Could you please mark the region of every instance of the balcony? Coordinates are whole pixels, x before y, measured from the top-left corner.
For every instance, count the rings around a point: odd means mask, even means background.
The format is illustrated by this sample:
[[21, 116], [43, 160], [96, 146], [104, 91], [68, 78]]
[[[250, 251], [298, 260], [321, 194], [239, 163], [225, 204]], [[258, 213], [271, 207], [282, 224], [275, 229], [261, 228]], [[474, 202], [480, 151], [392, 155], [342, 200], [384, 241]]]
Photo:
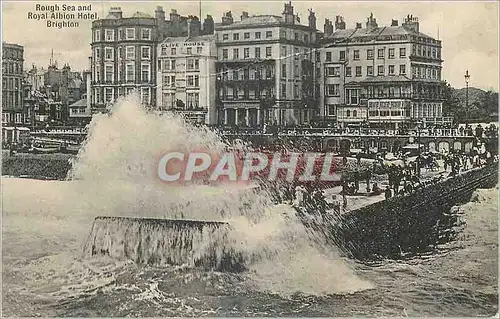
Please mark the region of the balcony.
[[392, 94], [388, 93], [384, 93], [382, 94], [362, 94], [360, 95], [361, 99], [409, 99], [411, 98], [411, 94], [409, 93], [394, 93]]

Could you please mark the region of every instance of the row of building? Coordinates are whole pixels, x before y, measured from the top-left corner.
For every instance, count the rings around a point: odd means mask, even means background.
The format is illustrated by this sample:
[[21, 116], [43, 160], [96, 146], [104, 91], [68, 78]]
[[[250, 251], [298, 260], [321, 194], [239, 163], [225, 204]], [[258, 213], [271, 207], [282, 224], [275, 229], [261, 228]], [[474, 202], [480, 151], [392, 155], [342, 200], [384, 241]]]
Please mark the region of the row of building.
[[34, 64], [30, 70], [24, 70], [24, 49], [21, 45], [2, 42], [2, 49], [2, 125], [6, 126], [19, 125], [30, 127], [52, 125], [77, 124], [80, 114], [83, 123], [88, 122], [90, 118], [87, 114], [91, 114], [90, 100], [82, 109], [74, 107], [80, 103], [87, 100], [86, 94], [90, 89], [90, 72], [73, 72], [68, 64], [59, 69], [56, 61], [52, 58], [47, 68], [37, 68]]
[[[282, 15], [251, 15], [244, 11], [237, 21], [231, 12], [224, 13], [220, 23], [216, 23], [209, 14], [202, 24], [197, 16], [181, 16], [173, 9], [167, 20], [163, 7], [157, 7], [154, 16], [139, 12], [125, 18], [120, 8], [113, 7], [104, 19], [93, 21], [89, 76], [82, 80], [87, 94], [69, 106], [72, 116], [87, 118], [94, 112], [105, 111], [118, 97], [134, 92], [139, 92], [143, 104], [153, 109], [180, 113], [194, 121], [215, 124], [247, 126], [276, 125], [311, 125], [319, 123], [338, 123], [344, 126], [364, 125], [396, 128], [413, 122], [448, 123], [450, 118], [443, 117], [442, 107], [441, 74], [442, 67], [441, 42], [420, 32], [418, 19], [408, 15], [400, 25], [396, 19], [386, 26], [379, 26], [372, 14], [363, 25], [357, 22], [354, 28], [348, 29], [342, 16], [336, 16], [335, 21], [325, 20], [323, 32], [318, 30], [315, 13], [310, 9], [307, 23], [303, 24], [290, 3], [285, 3]], [[16, 97], [15, 84], [7, 90], [4, 82], [4, 94], [9, 102]], [[12, 74], [13, 79], [19, 78], [20, 74]]]
[[123, 17], [120, 8], [113, 8], [105, 19], [94, 21], [92, 28], [93, 35], [91, 64], [92, 74], [92, 105], [99, 108], [128, 92], [138, 90], [144, 104], [157, 109], [175, 111], [199, 122], [243, 126], [312, 124], [320, 121], [340, 123], [344, 125], [362, 125], [396, 127], [409, 122], [445, 123], [450, 120], [442, 115], [441, 71], [442, 67], [441, 42], [420, 32], [418, 19], [408, 15], [401, 25], [394, 19], [389, 26], [379, 26], [372, 14], [363, 25], [357, 22], [355, 28], [347, 29], [343, 17], [337, 16], [334, 23], [326, 19], [323, 32], [317, 30], [315, 13], [310, 9], [307, 24], [302, 24], [291, 3], [285, 3], [282, 15], [250, 15], [245, 11], [237, 22], [231, 12], [226, 12], [218, 24], [208, 15], [202, 26], [197, 16], [180, 17], [174, 9], [168, 21], [162, 8], [158, 6], [154, 17], [139, 12], [129, 18]]

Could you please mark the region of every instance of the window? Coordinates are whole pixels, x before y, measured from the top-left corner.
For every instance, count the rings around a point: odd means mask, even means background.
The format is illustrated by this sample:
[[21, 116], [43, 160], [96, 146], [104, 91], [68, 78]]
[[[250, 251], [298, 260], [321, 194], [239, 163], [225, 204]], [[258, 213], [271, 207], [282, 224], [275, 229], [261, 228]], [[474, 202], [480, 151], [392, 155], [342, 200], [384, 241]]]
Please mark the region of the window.
[[135, 59], [135, 47], [133, 46], [127, 46], [126, 49], [126, 58], [127, 60], [131, 60]]
[[188, 75], [187, 78], [187, 86], [190, 87], [199, 87], [199, 76], [197, 75]]
[[244, 59], [248, 59], [250, 56], [250, 49], [248, 48], [244, 48]]
[[359, 60], [359, 50], [354, 50], [353, 53], [353, 59], [355, 60]]
[[188, 108], [198, 108], [199, 106], [199, 93], [195, 92], [191, 93], [187, 93], [187, 102], [186, 104]]
[[[95, 48], [95, 59], [96, 61], [100, 61], [101, 57], [100, 56], [100, 50], [99, 48]], [[9, 73], [13, 73], [11, 72], [13, 71], [9, 72]]]
[[238, 39], [239, 41], [239, 33], [234, 33], [233, 36], [233, 40], [237, 41]]
[[340, 55], [339, 60], [341, 61], [345, 61], [346, 57], [346, 51], [340, 51]]
[[114, 59], [113, 48], [107, 47], [105, 49], [105, 60], [110, 61], [108, 60], [112, 60]]
[[256, 59], [260, 59], [260, 49], [261, 48], [257, 47], [255, 49], [255, 57]]
[[171, 55], [176, 55], [176, 48], [171, 48]]
[[362, 75], [362, 70], [361, 66], [356, 66], [356, 77], [361, 77]]
[[113, 89], [111, 88], [105, 88], [105, 102], [109, 102], [113, 100]]
[[346, 117], [350, 117], [351, 116], [351, 112], [352, 111], [348, 110], [346, 112]]
[[351, 105], [357, 105], [358, 103], [358, 91], [356, 90], [349, 90], [350, 94], [350, 99], [349, 101]]
[[406, 65], [400, 65], [400, 69], [399, 73], [402, 75], [406, 74]]
[[367, 66], [367, 75], [369, 76], [373, 76], [374, 73], [373, 66]]
[[134, 82], [135, 80], [135, 67], [134, 63], [127, 63], [126, 66], [126, 81], [129, 82]]
[[332, 58], [332, 53], [330, 52], [326, 52], [326, 62], [331, 62]]
[[142, 30], [141, 28], [141, 39], [146, 40], [151, 40], [151, 30], [147, 28], [143, 28]]
[[389, 65], [389, 73], [388, 71], [389, 75], [394, 75], [395, 70], [394, 65]]
[[334, 67], [333, 70], [333, 76], [338, 77], [340, 77], [340, 67], [336, 66], [338, 67]]
[[300, 75], [299, 71], [299, 67], [298, 64], [295, 64], [294, 67], [294, 77], [299, 77]]
[[141, 66], [141, 78], [142, 82], [150, 82], [150, 64], [148, 63], [143, 63]]
[[300, 97], [300, 93], [299, 86], [300, 85], [296, 84], [294, 86], [294, 98], [296, 98], [296, 99]]
[[266, 38], [272, 38], [272, 31], [266, 31]]
[[256, 39], [260, 39], [261, 37], [261, 32], [255, 32], [255, 37]]
[[281, 55], [282, 57], [286, 57], [287, 55], [287, 48], [286, 46], [282, 46], [281, 51]]
[[296, 33], [295, 31], [294, 36], [295, 41], [298, 41], [299, 40], [299, 36], [297, 32]]
[[113, 82], [114, 78], [114, 66], [111, 64], [106, 64], [105, 67], [105, 71], [104, 78], [105, 82]]
[[175, 71], [175, 64], [176, 64], [175, 60], [171, 59], [173, 60], [165, 60], [163, 64], [164, 66], [164, 71]]
[[287, 66], [286, 64], [282, 64], [281, 71], [281, 76], [282, 78], [286, 78], [287, 75], [286, 72], [287, 74], [286, 70], [287, 70], [286, 66]]
[[118, 60], [121, 60], [122, 58], [122, 47], [119, 47], [117, 50], [117, 56]]
[[234, 60], [239, 59], [239, 49], [235, 48], [234, 50], [233, 48], [233, 58]]
[[385, 51], [385, 49], [378, 49], [377, 54], [378, 59], [384, 59]]
[[295, 60], [299, 60], [300, 56], [300, 52], [298, 47], [295, 47], [294, 50], [294, 58]]
[[383, 65], [379, 65], [381, 66], [378, 66], [377, 75], [379, 76], [383, 76], [385, 73], [385, 67]]
[[106, 41], [114, 41], [114, 30], [106, 29], [105, 32]]
[[374, 56], [373, 55], [373, 51], [372, 49], [368, 49], [367, 52], [367, 59], [369, 60], [373, 60]]
[[149, 105], [150, 103], [150, 99], [149, 88], [142, 88], [141, 93], [142, 99], [142, 104]]
[[400, 58], [405, 58], [406, 56], [406, 48], [400, 48], [399, 51]]
[[95, 30], [94, 37], [94, 41], [100, 41], [100, 30]]
[[333, 116], [337, 115], [335, 113], [335, 105], [327, 105], [327, 115], [329, 116]]
[[175, 85], [175, 76], [165, 75], [163, 78], [163, 86], [166, 87], [174, 87]]
[[187, 56], [188, 55], [192, 55], [192, 47], [188, 47], [186, 51]]
[[266, 57], [268, 57], [268, 58], [272, 56], [272, 47], [266, 47]]
[[101, 80], [101, 68], [99, 67], [97, 67], [95, 71], [96, 72], [96, 76], [97, 82], [100, 82]]
[[287, 94], [286, 93], [286, 84], [284, 83], [282, 83], [281, 88], [281, 94], [282, 98], [286, 98]]
[[144, 59], [149, 60], [151, 57], [151, 48], [149, 47], [141, 47], [141, 58]]
[[228, 40], [229, 36], [228, 34], [223, 34], [223, 41], [224, 41]]
[[126, 39], [129, 40], [134, 40], [135, 38], [135, 29], [133, 28], [127, 28], [126, 31]]
[[340, 94], [340, 89], [339, 91], [340, 85], [338, 84], [328, 84], [327, 87], [327, 96], [339, 96]]
[[353, 117], [356, 118], [357, 118], [357, 110], [353, 110]]
[[187, 69], [190, 70], [199, 70], [199, 59], [188, 59], [187, 62]]
[[351, 77], [352, 75], [352, 71], [351, 67], [346, 67], [346, 77]]
[[250, 37], [250, 33], [249, 32], [245, 32], [244, 35], [244, 39], [249, 39]]
[[325, 72], [326, 70], [326, 76], [333, 76], [334, 72], [333, 67], [326, 67], [325, 70], [326, 68]]
[[228, 59], [228, 49], [223, 49], [222, 54], [223, 52], [223, 59]]
[[395, 51], [394, 53], [394, 48], [390, 48], [389, 51], [389, 59], [394, 59]]
[[304, 37], [304, 42], [307, 43], [309, 42], [309, 39], [307, 34], [305, 34]]
[[197, 54], [201, 54], [202, 52], [202, 47], [197, 47]]

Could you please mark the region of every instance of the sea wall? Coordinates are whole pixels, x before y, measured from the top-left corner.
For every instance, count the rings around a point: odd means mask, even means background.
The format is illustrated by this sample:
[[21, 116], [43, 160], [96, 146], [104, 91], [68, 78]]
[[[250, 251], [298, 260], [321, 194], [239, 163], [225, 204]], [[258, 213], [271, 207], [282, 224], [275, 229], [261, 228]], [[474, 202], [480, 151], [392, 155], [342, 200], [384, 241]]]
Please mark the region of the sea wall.
[[455, 234], [454, 230], [459, 224], [457, 217], [449, 213], [452, 207], [469, 201], [474, 190], [481, 188], [492, 188], [498, 183], [498, 162], [493, 165], [478, 169], [470, 170], [455, 177], [449, 178], [408, 195], [396, 197], [369, 205], [347, 213], [341, 217], [340, 222], [335, 230], [335, 238], [340, 241], [345, 253], [360, 260], [370, 260], [382, 258], [400, 259], [402, 255], [420, 253], [434, 249], [440, 244], [453, 240]]
[[2, 153], [2, 175], [13, 176], [17, 177], [24, 176], [37, 179], [50, 179], [61, 180], [65, 179], [68, 172], [71, 168], [71, 164], [70, 161], [74, 156], [66, 154], [27, 154], [19, 153], [15, 155], [8, 155], [8, 153]]

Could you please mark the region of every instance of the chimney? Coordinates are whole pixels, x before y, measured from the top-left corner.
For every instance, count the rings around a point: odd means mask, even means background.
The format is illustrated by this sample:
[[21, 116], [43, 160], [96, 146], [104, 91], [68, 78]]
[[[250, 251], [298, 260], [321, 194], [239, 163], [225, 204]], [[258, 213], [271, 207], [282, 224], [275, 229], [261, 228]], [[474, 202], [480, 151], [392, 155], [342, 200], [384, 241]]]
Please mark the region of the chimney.
[[207, 35], [211, 35], [214, 34], [214, 21], [211, 15], [207, 15], [206, 19], [204, 20], [203, 27], [203, 34]]
[[345, 30], [346, 26], [345, 22], [343, 17], [339, 15], [336, 16], [335, 26], [335, 30]]
[[356, 29], [361, 29], [362, 28], [362, 24], [358, 22], [357, 24], [356, 22]]
[[309, 15], [308, 19], [309, 23], [309, 28], [316, 30], [316, 17], [314, 11], [311, 9], [309, 9]]
[[248, 12], [243, 11], [241, 17], [240, 16], [241, 20], [242, 21], [243, 21], [247, 19], [249, 17]]
[[396, 20], [392, 19], [391, 26], [398, 26], [398, 20]]
[[332, 23], [329, 19], [325, 19], [324, 29], [324, 33], [325, 37], [329, 36], [333, 34], [333, 27]]
[[403, 24], [401, 25], [404, 27], [410, 30], [412, 30], [416, 32], [419, 32], [419, 25], [418, 18], [411, 15], [408, 15], [405, 19]]
[[372, 30], [377, 28], [378, 26], [378, 25], [375, 18], [373, 17], [373, 13], [371, 13], [371, 15], [367, 18], [366, 27], [367, 30]]
[[198, 17], [190, 15], [187, 18], [186, 22], [187, 24], [187, 35], [188, 37], [192, 37], [199, 36], [200, 34], [201, 24], [198, 18]]
[[294, 9], [291, 3], [291, 1], [288, 2], [290, 3], [285, 3], [284, 6], [284, 11], [282, 12], [282, 16], [286, 24], [295, 24], [295, 22]]
[[165, 13], [162, 7], [161, 6], [157, 6], [155, 12], [155, 18], [157, 21], [157, 25], [159, 21], [165, 21]]
[[234, 22], [231, 11], [225, 12], [222, 18], [222, 25], [228, 25], [233, 23]]
[[157, 6], [155, 12], [155, 21], [158, 28], [163, 29], [163, 28], [166, 24], [165, 17], [165, 13], [162, 6]]
[[174, 23], [175, 23], [179, 22], [180, 18], [180, 16], [177, 12], [177, 10], [173, 9], [172, 8], [170, 15], [170, 21]]
[[121, 7], [111, 7], [109, 11], [109, 15], [111, 15], [119, 19], [123, 18], [122, 17], [122, 12]]

